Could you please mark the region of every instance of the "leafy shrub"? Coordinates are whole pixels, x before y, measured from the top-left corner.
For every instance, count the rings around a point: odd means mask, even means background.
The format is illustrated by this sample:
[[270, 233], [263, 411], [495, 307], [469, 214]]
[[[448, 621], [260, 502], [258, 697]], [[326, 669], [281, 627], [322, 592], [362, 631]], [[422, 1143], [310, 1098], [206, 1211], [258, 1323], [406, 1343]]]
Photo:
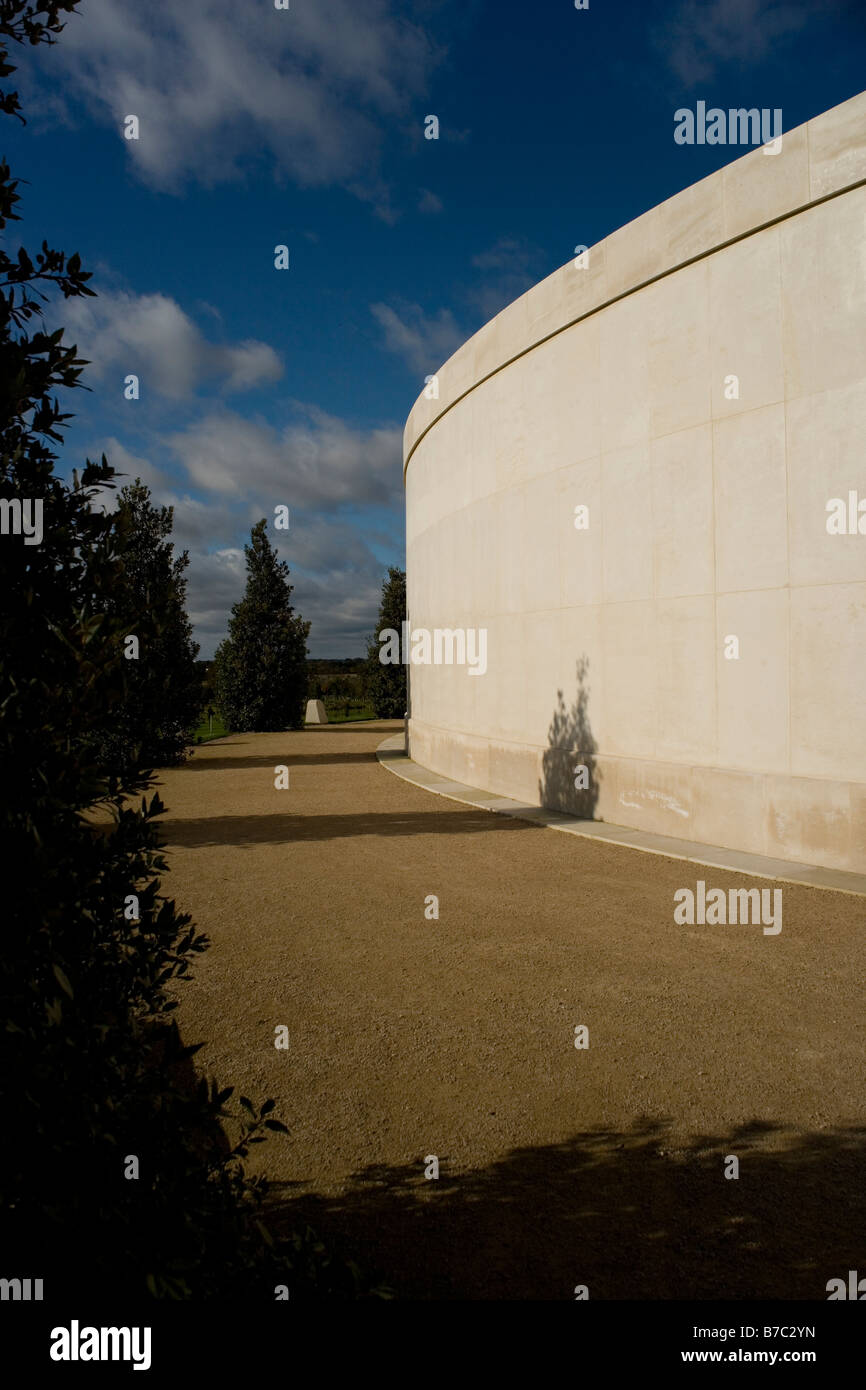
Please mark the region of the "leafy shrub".
[[[323, 1286], [338, 1293], [355, 1289], [349, 1269], [340, 1274], [305, 1236], [297, 1249], [275, 1246], [258, 1214], [264, 1187], [243, 1172], [248, 1146], [281, 1126], [264, 1106], [243, 1101], [239, 1139], [230, 1149], [220, 1123], [230, 1092], [195, 1077], [172, 1020], [172, 993], [207, 940], [161, 891], [157, 821], [163, 809], [149, 776], [118, 749], [99, 744], [108, 719], [121, 718], [135, 694], [122, 644], [129, 621], [113, 601], [132, 564], [129, 531], [121, 513], [105, 514], [92, 504], [115, 479], [107, 460], [87, 464], [71, 486], [56, 476], [50, 441], [63, 442], [55, 389], [77, 387], [84, 363], [58, 330], [49, 334], [41, 328], [41, 284], [70, 297], [92, 294], [78, 259], [44, 245], [34, 261], [23, 248], [13, 257], [0, 249], [0, 497], [10, 518], [43, 508], [44, 533], [40, 544], [12, 531], [0, 538], [0, 787], [0, 841], [12, 870], [4, 884], [4, 932], [0, 968], [0, 1068], [4, 1130], [0, 1174], [5, 1275], [33, 1274], [46, 1279], [46, 1297], [64, 1291], [181, 1297], [245, 1291], [273, 1297], [273, 1282], [316, 1284], [317, 1261], [327, 1267]], [[8, 41], [50, 42], [75, 2], [11, 3], [0, 5], [0, 77], [15, 71], [7, 60]], [[0, 230], [16, 218], [17, 186], [5, 162], [0, 165]], [[17, 115], [17, 94], [0, 93], [0, 110]], [[125, 1177], [133, 1154], [139, 1161], [139, 1178]]]

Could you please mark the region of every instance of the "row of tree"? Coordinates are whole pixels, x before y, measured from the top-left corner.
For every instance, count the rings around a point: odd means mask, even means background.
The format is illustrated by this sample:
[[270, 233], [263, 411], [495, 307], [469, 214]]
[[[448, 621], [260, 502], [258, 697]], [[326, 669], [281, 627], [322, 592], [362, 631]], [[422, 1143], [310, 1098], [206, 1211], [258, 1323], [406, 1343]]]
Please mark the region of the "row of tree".
[[[264, 519], [252, 528], [251, 543], [246, 547], [247, 579], [244, 597], [233, 607], [227, 635], [209, 668], [200, 663], [186, 606], [188, 552], [176, 554], [171, 540], [173, 508], [153, 506], [148, 488], [138, 479], [121, 489], [114, 519], [115, 532], [124, 545], [123, 576], [107, 597], [109, 615], [127, 631], [125, 701], [93, 736], [95, 751], [127, 770], [173, 765], [183, 759], [206, 704], [215, 701], [226, 727], [239, 732], [303, 728], [306, 699], [325, 695], [348, 704], [360, 693], [378, 718], [399, 718], [405, 713], [406, 687], [404, 668], [380, 663], [378, 637], [371, 639], [367, 658], [353, 675], [338, 675], [324, 681], [306, 659], [310, 624], [293, 611], [288, 564], [279, 560], [269, 541]], [[405, 573], [392, 567], [384, 583], [377, 633], [390, 626], [399, 631], [405, 612]]]
[[[183, 759], [208, 697], [213, 697], [226, 728], [239, 733], [303, 728], [307, 698], [319, 693], [321, 681], [311, 676], [307, 660], [307, 641], [311, 624], [294, 611], [288, 565], [279, 559], [268, 538], [265, 519], [254, 526], [245, 552], [247, 571], [245, 594], [232, 610], [226, 639], [219, 645], [205, 685], [186, 609], [188, 552], [176, 556], [170, 539], [174, 511], [153, 506], [148, 488], [138, 479], [121, 489], [114, 521], [125, 548], [122, 580], [110, 596], [110, 613], [135, 639], [128, 647], [127, 699], [95, 737], [105, 756], [129, 769], [170, 765]], [[403, 666], [383, 665], [379, 659], [380, 645], [374, 633], [359, 673], [361, 691], [378, 718], [402, 718], [406, 705], [406, 681]], [[405, 615], [405, 572], [392, 566], [384, 583], [377, 633], [390, 626], [398, 631]], [[348, 675], [331, 680], [329, 687], [349, 705], [355, 692]]]
[[[263, 731], [303, 728], [306, 702], [312, 688], [319, 688], [319, 680], [311, 682], [306, 655], [310, 624], [293, 611], [288, 566], [277, 558], [269, 542], [264, 519], [253, 528], [251, 542], [245, 549], [248, 574], [245, 596], [232, 609], [228, 636], [216, 651], [213, 675], [215, 696], [225, 725], [235, 731]], [[402, 666], [381, 663], [378, 633], [390, 626], [399, 632], [406, 610], [405, 572], [392, 566], [384, 583], [377, 628], [369, 644], [367, 659], [360, 672], [360, 687], [378, 718], [402, 718], [406, 709], [406, 676]], [[349, 704], [354, 693], [348, 676], [336, 678], [330, 685]]]
[[[43, 1277], [46, 1301], [98, 1295], [186, 1298], [198, 1295], [273, 1298], [275, 1286], [352, 1294], [356, 1282], [350, 1266], [330, 1259], [311, 1235], [280, 1241], [261, 1223], [262, 1184], [243, 1171], [248, 1145], [283, 1127], [269, 1103], [242, 1098], [231, 1145], [222, 1128], [232, 1090], [193, 1075], [189, 1059], [199, 1045], [183, 1046], [174, 1023], [172, 987], [208, 942], [164, 892], [158, 820], [163, 811], [149, 767], [182, 757], [198, 702], [195, 654], [184, 600], [188, 557], [172, 555], [170, 510], [154, 508], [139, 481], [124, 490], [114, 511], [98, 504], [116, 477], [104, 456], [67, 482], [54, 471], [65, 421], [56, 393], [79, 386], [84, 363], [62, 332], [41, 326], [47, 292], [69, 298], [93, 294], [79, 259], [43, 243], [38, 253], [0, 251], [0, 592], [0, 840], [7, 865], [0, 973], [0, 1097], [5, 1130], [0, 1152], [0, 1236], [4, 1278]], [[262, 524], [250, 548], [258, 577], [233, 613], [233, 626], [220, 660], [227, 700], [237, 721], [284, 720], [270, 693], [302, 653], [307, 628], [284, 603], [267, 603], [283, 570], [268, 552]], [[12, 44], [52, 44], [78, 0], [4, 0], [0, 7], [0, 79], [16, 70], [7, 58]], [[18, 182], [0, 159], [0, 232], [17, 220]], [[27, 544], [18, 521], [36, 507], [45, 518], [40, 543]], [[240, 676], [246, 651], [266, 715], [247, 699]], [[18, 94], [0, 90], [0, 113], [20, 119]]]

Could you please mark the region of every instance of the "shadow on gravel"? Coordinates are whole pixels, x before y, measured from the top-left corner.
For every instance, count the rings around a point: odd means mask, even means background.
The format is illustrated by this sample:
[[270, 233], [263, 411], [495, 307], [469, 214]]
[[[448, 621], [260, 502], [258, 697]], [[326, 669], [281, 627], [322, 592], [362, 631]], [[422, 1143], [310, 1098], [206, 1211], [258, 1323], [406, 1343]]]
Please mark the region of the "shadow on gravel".
[[534, 833], [544, 828], [486, 812], [434, 809], [421, 813], [388, 812], [293, 816], [278, 812], [262, 815], [209, 817], [197, 819], [160, 819], [160, 827], [163, 845], [188, 848], [211, 846], [238, 847], [252, 844], [320, 841], [344, 838], [468, 834], [487, 832], [517, 834]]
[[222, 748], [229, 746], [240, 746], [240, 740], [227, 736], [220, 736], [213, 738], [204, 739], [201, 744], [197, 743], [190, 744], [190, 748], [194, 751], [211, 747]]
[[[667, 1144], [668, 1122], [643, 1118], [626, 1133], [600, 1131], [578, 1134], [562, 1144], [513, 1150], [481, 1170], [451, 1177], [447, 1154], [440, 1154], [440, 1180], [424, 1180], [424, 1154], [408, 1166], [371, 1166], [355, 1174], [345, 1196], [294, 1196], [272, 1184], [267, 1221], [274, 1232], [306, 1220], [335, 1247], [344, 1247], [403, 1298], [572, 1300], [577, 1284], [587, 1285], [590, 1299], [774, 1299], [827, 1300], [826, 1281], [864, 1267], [864, 1217], [866, 1213], [866, 1129], [793, 1132], [757, 1121], [728, 1134], [696, 1137], [684, 1148]], [[726, 1154], [739, 1157], [739, 1179], [724, 1177]]]
[[281, 757], [285, 757], [288, 768], [303, 765], [334, 765], [350, 763], [376, 763], [375, 750], [342, 752], [338, 750], [316, 753], [296, 753], [292, 747], [284, 750], [276, 750], [267, 756], [262, 755], [229, 757], [197, 757], [180, 766], [179, 771], [208, 772], [218, 770], [239, 770], [266, 767], [272, 770]]
[[302, 732], [308, 734], [338, 734], [355, 732], [360, 733], [380, 732], [384, 734], [402, 732], [404, 727], [404, 719], [397, 720], [355, 720], [341, 721], [326, 725], [306, 725]]

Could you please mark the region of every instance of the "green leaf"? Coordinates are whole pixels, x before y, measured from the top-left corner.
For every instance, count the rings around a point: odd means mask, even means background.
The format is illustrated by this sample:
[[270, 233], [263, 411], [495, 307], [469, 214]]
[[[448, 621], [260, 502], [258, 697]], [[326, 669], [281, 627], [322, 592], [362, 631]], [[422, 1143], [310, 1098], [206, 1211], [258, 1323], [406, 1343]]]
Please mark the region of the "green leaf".
[[65, 973], [59, 965], [55, 963], [52, 967], [55, 977], [63, 990], [70, 998], [74, 998], [73, 989]]

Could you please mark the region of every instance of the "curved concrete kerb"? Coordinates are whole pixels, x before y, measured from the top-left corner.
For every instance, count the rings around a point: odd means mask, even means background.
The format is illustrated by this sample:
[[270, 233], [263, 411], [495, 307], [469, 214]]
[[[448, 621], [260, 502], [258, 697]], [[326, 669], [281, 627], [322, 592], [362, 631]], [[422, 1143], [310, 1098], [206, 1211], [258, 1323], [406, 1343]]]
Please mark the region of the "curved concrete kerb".
[[754, 876], [857, 895], [866, 897], [866, 876], [809, 865], [793, 865], [789, 862], [655, 834], [600, 822], [586, 821], [542, 809], [444, 778], [413, 762], [405, 752], [403, 734], [386, 738], [376, 749], [377, 760], [396, 776], [437, 795], [468, 805], [581, 837], [603, 841], [636, 850]]

